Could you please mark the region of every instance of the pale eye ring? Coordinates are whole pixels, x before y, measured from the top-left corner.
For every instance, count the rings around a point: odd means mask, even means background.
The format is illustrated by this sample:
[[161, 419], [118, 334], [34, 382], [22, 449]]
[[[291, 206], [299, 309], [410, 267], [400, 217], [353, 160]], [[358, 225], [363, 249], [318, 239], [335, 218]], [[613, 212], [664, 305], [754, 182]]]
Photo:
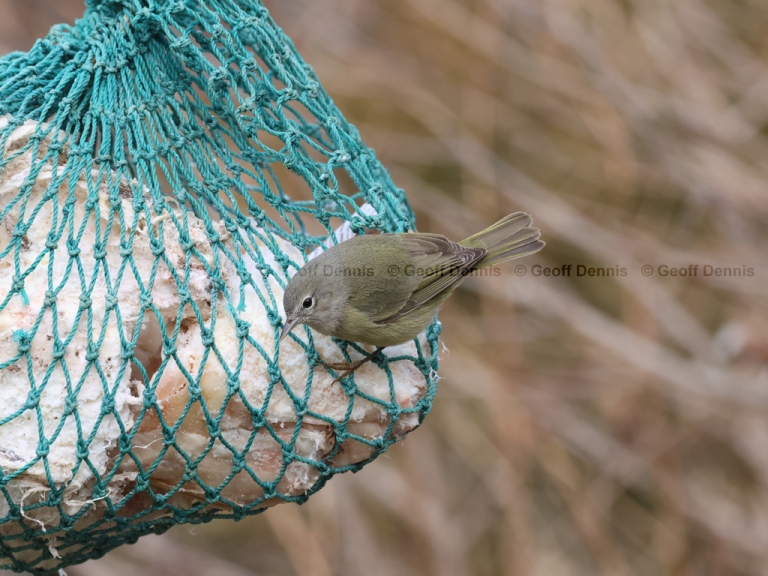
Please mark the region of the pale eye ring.
[[302, 303], [302, 308], [307, 309], [311, 308], [314, 304], [314, 298], [310, 297], [306, 297]]

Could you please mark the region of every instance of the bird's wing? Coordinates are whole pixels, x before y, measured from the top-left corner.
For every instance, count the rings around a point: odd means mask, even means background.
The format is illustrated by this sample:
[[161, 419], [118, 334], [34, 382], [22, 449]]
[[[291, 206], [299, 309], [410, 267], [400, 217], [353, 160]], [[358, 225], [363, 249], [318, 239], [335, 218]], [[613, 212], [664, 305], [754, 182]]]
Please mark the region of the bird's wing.
[[389, 324], [411, 312], [441, 293], [464, 276], [488, 251], [483, 248], [467, 248], [451, 241], [442, 235], [434, 234], [410, 233], [401, 235], [403, 244], [411, 258], [420, 282], [398, 310], [386, 317], [376, 321], [377, 324]]

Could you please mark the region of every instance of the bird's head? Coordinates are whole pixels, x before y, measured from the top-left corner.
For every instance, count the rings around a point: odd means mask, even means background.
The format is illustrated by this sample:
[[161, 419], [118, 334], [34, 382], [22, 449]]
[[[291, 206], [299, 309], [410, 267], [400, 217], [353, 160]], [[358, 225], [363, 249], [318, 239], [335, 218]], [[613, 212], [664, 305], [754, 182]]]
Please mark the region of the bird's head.
[[292, 277], [287, 286], [283, 298], [283, 302], [286, 318], [280, 337], [281, 341], [296, 325], [305, 324], [324, 334], [332, 333], [342, 320], [347, 290], [340, 284], [344, 280], [332, 274], [322, 275], [323, 268], [310, 262]]

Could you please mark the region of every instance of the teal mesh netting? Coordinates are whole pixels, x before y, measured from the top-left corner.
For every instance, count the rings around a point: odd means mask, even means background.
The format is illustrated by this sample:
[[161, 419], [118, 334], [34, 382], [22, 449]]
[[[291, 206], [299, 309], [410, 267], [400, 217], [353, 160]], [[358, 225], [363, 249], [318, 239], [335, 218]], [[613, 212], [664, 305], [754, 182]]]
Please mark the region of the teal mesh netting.
[[217, 517], [239, 519], [281, 502], [303, 502], [335, 473], [358, 469], [422, 422], [436, 391], [438, 323], [420, 340], [390, 349], [339, 385], [328, 363], [359, 358], [365, 349], [299, 329], [277, 347], [284, 284], [314, 251], [371, 228], [396, 233], [413, 228], [413, 216], [404, 195], [336, 107], [288, 39], [257, 0], [86, 0], [86, 15], [73, 26], [59, 25], [29, 51], [0, 58], [0, 522], [0, 569], [43, 573], [96, 557], [148, 533], [160, 533], [177, 524], [205, 522]]

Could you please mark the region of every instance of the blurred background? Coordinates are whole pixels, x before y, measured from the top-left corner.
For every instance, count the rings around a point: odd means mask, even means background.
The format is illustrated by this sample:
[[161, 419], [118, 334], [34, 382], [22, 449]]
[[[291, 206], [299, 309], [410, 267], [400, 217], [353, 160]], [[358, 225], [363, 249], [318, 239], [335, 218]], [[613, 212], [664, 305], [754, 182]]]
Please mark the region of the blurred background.
[[[518, 209], [530, 212], [548, 244], [543, 253], [524, 261], [525, 271], [506, 264], [500, 276], [471, 278], [445, 307], [440, 388], [432, 411], [421, 428], [360, 473], [335, 478], [304, 506], [282, 505], [238, 523], [219, 521], [196, 527], [180, 526], [66, 571], [71, 576], [112, 575], [440, 575], [768, 575], [768, 75], [768, 4], [757, 0], [274, 0], [265, 2], [340, 107], [410, 197], [420, 229], [461, 238]], [[56, 22], [73, 22], [83, 12], [83, 0], [0, 0], [0, 53], [27, 49]], [[576, 277], [578, 265], [627, 270], [622, 277]], [[752, 276], [704, 276], [704, 266], [753, 269]], [[571, 277], [533, 276], [533, 266], [557, 267], [572, 264]], [[698, 264], [698, 276], [660, 276], [660, 267], [684, 268]]]

